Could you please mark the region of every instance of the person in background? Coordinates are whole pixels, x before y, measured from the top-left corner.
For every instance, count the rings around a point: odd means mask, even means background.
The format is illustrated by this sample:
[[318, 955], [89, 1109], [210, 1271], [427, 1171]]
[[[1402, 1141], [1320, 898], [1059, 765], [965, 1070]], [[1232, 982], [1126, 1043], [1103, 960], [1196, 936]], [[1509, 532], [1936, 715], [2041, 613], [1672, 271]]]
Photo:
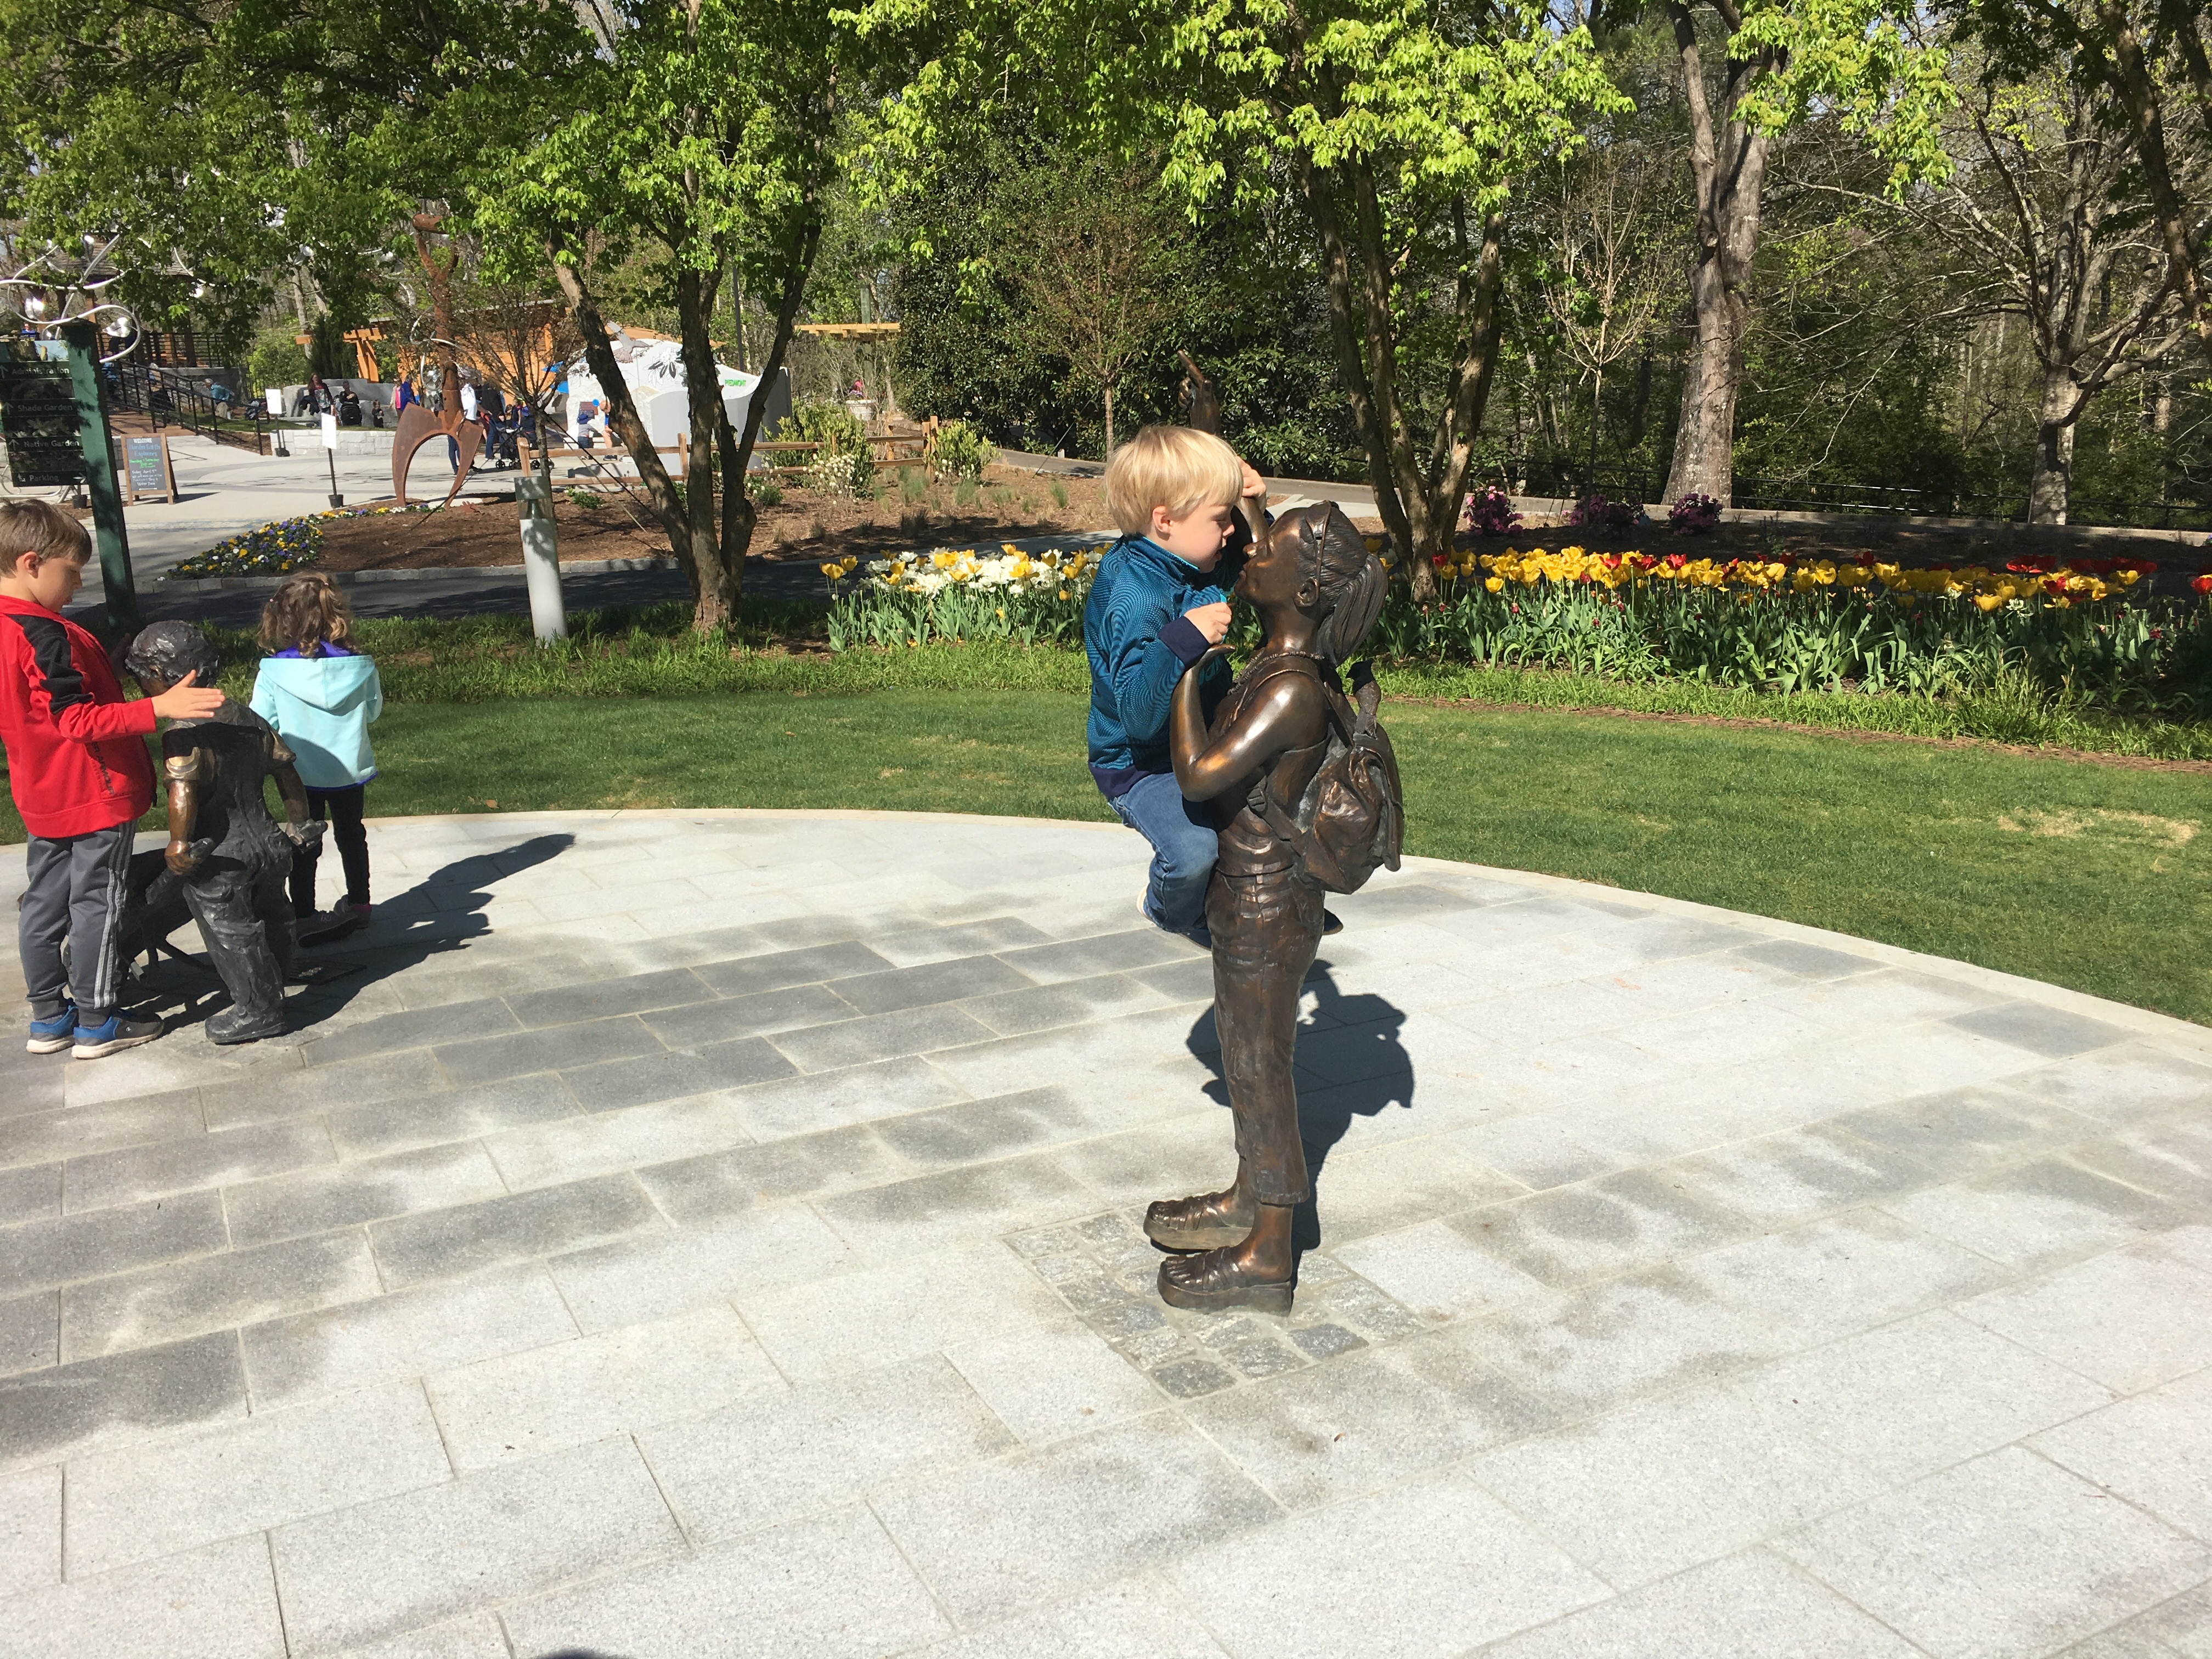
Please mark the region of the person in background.
[[392, 405], [396, 417], [404, 413], [405, 410], [419, 401], [410, 378], [403, 375], [395, 386], [392, 394]]
[[119, 932], [136, 823], [155, 798], [153, 769], [145, 743], [158, 719], [204, 719], [223, 705], [223, 693], [186, 677], [156, 697], [126, 702], [109, 656], [90, 634], [60, 614], [80, 586], [91, 543], [81, 522], [49, 501], [0, 501], [0, 742], [4, 742], [10, 791], [27, 830], [24, 887], [18, 914], [19, 950], [31, 1014], [27, 1052], [94, 1059], [153, 1041], [164, 1032], [162, 1020], [134, 1018], [119, 1009], [124, 964]]
[[[327, 575], [308, 571], [283, 583], [264, 608], [259, 638], [270, 654], [259, 665], [249, 706], [275, 728], [292, 753], [315, 822], [330, 822], [346, 877], [345, 911], [362, 923], [371, 916], [369, 862], [363, 819], [365, 786], [377, 773], [368, 728], [380, 714], [383, 700], [374, 661], [349, 645], [353, 620], [345, 595]], [[289, 884], [293, 908], [302, 920], [314, 914], [319, 849], [305, 847], [295, 858]]]

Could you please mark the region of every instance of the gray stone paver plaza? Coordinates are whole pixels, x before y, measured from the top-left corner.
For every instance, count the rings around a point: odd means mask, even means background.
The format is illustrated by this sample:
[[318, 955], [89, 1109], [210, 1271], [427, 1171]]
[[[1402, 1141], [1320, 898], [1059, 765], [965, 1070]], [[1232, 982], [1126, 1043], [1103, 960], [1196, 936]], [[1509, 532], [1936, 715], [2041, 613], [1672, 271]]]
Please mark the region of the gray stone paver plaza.
[[[1297, 1060], [1317, 1188], [1295, 1315], [1205, 1320], [1158, 1304], [1141, 1206], [1229, 1172], [1202, 957], [1133, 922], [1144, 848], [1127, 831], [1020, 822], [810, 814], [573, 814], [377, 824], [378, 921], [332, 953], [365, 971], [296, 994], [301, 1029], [279, 1042], [218, 1051], [197, 1030], [96, 1064], [0, 1054], [0, 1624], [11, 1659], [957, 1655], [962, 1659], [1394, 1659], [2212, 1655], [2212, 1031], [1892, 949], [1579, 884], [1418, 860], [1351, 900], [1315, 974]], [[167, 963], [160, 981], [204, 1013], [207, 980]]]

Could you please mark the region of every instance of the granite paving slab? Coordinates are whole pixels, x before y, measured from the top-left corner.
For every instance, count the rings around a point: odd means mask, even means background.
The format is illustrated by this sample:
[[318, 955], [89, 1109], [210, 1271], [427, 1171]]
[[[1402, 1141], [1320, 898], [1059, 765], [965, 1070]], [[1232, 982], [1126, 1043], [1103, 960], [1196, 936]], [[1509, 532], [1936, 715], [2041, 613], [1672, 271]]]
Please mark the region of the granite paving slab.
[[[100, 1063], [0, 1054], [0, 1622], [10, 1654], [360, 1659], [693, 1659], [721, 1653], [984, 1659], [2190, 1659], [2212, 1641], [2212, 1031], [2051, 987], [1800, 927], [1553, 878], [1419, 859], [1348, 897], [1308, 981], [1297, 1066], [1315, 1200], [1297, 1218], [1300, 1290], [1289, 1316], [1189, 1315], [1159, 1302], [1144, 1204], [1226, 1179], [1234, 1160], [1205, 956], [1138, 916], [1146, 848], [1119, 827], [974, 817], [727, 811], [495, 815], [371, 823], [377, 918], [326, 953], [360, 971], [293, 993], [286, 1036], [240, 1050], [208, 1044], [205, 969], [167, 962], [138, 988], [174, 1022], [161, 1042]], [[21, 849], [0, 849], [0, 902], [21, 886]]]

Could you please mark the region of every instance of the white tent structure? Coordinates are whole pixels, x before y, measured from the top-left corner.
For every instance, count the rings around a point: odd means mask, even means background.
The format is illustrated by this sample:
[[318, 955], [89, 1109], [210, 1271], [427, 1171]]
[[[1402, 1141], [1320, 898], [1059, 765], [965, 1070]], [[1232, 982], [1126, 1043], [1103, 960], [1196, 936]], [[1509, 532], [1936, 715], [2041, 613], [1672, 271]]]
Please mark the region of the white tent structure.
[[[613, 349], [625, 383], [652, 441], [657, 446], [673, 446], [684, 440], [690, 426], [681, 343], [665, 339], [633, 339], [617, 329]], [[724, 406], [734, 427], [742, 427], [750, 398], [761, 381], [759, 376], [738, 371], [718, 362], [715, 367]], [[580, 359], [568, 367], [569, 418], [585, 400], [598, 403], [604, 415], [605, 391], [586, 360]]]

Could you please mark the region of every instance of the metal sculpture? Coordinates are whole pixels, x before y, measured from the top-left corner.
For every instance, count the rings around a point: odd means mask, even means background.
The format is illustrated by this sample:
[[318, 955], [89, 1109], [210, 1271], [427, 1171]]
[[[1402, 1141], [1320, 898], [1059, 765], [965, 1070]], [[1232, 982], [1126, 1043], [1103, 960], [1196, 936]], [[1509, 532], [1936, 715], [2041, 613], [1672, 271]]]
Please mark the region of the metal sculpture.
[[[319, 840], [324, 826], [311, 820], [307, 796], [289, 751], [271, 726], [249, 708], [229, 699], [205, 720], [173, 721], [161, 738], [169, 838], [161, 872], [132, 897], [122, 935], [125, 959], [166, 938], [188, 917], [197, 922], [208, 954], [231, 998], [231, 1006], [208, 1018], [204, 1029], [210, 1042], [234, 1045], [281, 1034], [285, 1025], [282, 989], [291, 966], [294, 916], [286, 885], [296, 848]], [[154, 623], [133, 638], [125, 664], [148, 696], [156, 696], [195, 671], [200, 684], [213, 684], [220, 664], [207, 637], [187, 623]], [[267, 811], [264, 785], [275, 779], [288, 821], [280, 826]]]
[[449, 505], [470, 472], [482, 441], [482, 426], [465, 418], [458, 406], [444, 411], [433, 411], [419, 402], [402, 411], [396, 427], [392, 447], [393, 496], [396, 507], [404, 507], [410, 503], [405, 483], [412, 459], [422, 443], [436, 436], [453, 438], [458, 446], [458, 459], [452, 483], [441, 506]]
[[1235, 1127], [1238, 1174], [1226, 1190], [1151, 1205], [1145, 1226], [1152, 1241], [1173, 1253], [1159, 1269], [1158, 1291], [1170, 1305], [1210, 1311], [1242, 1307], [1287, 1314], [1294, 1295], [1293, 1211], [1312, 1194], [1298, 1124], [1292, 1061], [1300, 988], [1323, 933], [1325, 891], [1352, 891], [1378, 866], [1397, 866], [1401, 818], [1395, 761], [1375, 715], [1379, 696], [1364, 663], [1351, 670], [1358, 702], [1347, 700], [1335, 667], [1360, 645], [1379, 611], [1386, 580], [1379, 562], [1339, 510], [1324, 505], [1285, 515], [1253, 545], [1235, 588], [1260, 613], [1263, 641], [1221, 703], [1209, 732], [1200, 702], [1199, 667], [1224, 647], [1207, 653], [1176, 685], [1168, 728], [1176, 775], [1188, 799], [1220, 802], [1219, 855], [1207, 892], [1206, 915], [1213, 955], [1216, 1023]]

